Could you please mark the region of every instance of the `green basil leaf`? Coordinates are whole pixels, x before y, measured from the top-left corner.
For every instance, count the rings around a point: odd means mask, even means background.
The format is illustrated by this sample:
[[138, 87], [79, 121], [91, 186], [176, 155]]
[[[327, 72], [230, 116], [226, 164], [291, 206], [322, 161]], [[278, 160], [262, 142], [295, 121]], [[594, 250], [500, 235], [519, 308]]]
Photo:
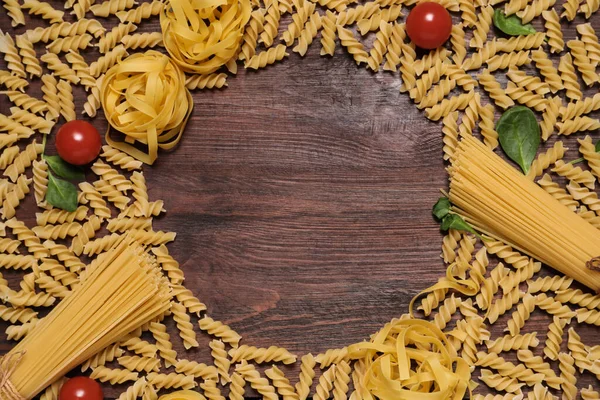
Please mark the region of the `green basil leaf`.
[[600, 152], [600, 140], [598, 140], [595, 145], [595, 150], [596, 152]]
[[61, 158], [57, 155], [53, 156], [49, 156], [45, 155], [44, 158], [49, 166], [56, 175], [63, 178], [70, 180], [74, 180], [81, 181], [85, 180], [85, 174], [82, 168], [68, 163]]
[[502, 148], [509, 158], [516, 162], [521, 168], [526, 175], [535, 157], [541, 141], [540, 130], [538, 122], [533, 111], [526, 107], [522, 106], [515, 106], [506, 111], [500, 118], [496, 126], [496, 130], [499, 136], [499, 141]]
[[55, 178], [53, 174], [49, 172], [48, 175], [48, 187], [46, 195], [46, 201], [55, 207], [71, 212], [76, 210], [78, 203], [77, 199], [78, 195], [76, 186], [67, 181]]
[[479, 234], [460, 216], [456, 214], [449, 214], [444, 217], [440, 228], [444, 231], [451, 229], [459, 230], [460, 231], [465, 231], [474, 234], [479, 237]]
[[536, 29], [530, 24], [523, 24], [521, 18], [513, 14], [507, 17], [504, 12], [500, 9], [495, 9], [493, 17], [493, 22], [495, 26], [505, 34], [513, 36], [528, 35], [536, 33]]
[[432, 212], [435, 217], [440, 220], [442, 220], [445, 216], [449, 214], [451, 205], [449, 200], [447, 197], [443, 196], [439, 198], [439, 199], [433, 207]]

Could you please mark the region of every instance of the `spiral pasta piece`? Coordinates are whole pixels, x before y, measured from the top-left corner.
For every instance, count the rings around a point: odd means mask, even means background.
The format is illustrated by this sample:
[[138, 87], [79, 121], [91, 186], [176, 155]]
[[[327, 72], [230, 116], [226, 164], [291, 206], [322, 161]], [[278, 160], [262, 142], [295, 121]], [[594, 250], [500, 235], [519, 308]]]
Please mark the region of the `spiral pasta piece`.
[[53, 240], [60, 239], [64, 239], [68, 236], [76, 236], [82, 227], [78, 222], [71, 222], [58, 225], [48, 225], [41, 227], [37, 226], [32, 228], [32, 230], [36, 235], [42, 239], [49, 239]]
[[543, 111], [547, 106], [548, 100], [544, 96], [533, 93], [516, 85], [512, 82], [509, 82], [505, 91], [506, 95], [516, 102], [524, 105], [537, 111]]
[[427, 73], [422, 75], [421, 78], [416, 80], [413, 88], [408, 91], [410, 98], [417, 102], [421, 102], [425, 96], [427, 92], [435, 83], [439, 82], [443, 75], [447, 74], [448, 64], [444, 63], [440, 60], [438, 60], [431, 69], [428, 70]]
[[[98, 45], [100, 53], [105, 54], [116, 46], [126, 36], [133, 32], [137, 29], [137, 25], [130, 23], [121, 23], [116, 26], [109, 32], [100, 38]], [[124, 43], [124, 44], [127, 49], [128, 45]]]
[[54, 121], [43, 118], [26, 110], [22, 109], [18, 107], [11, 107], [10, 109], [11, 113], [10, 117], [13, 121], [40, 132], [46, 134], [50, 133], [51, 130], [55, 123]]
[[315, 11], [310, 17], [302, 29], [298, 38], [298, 43], [292, 50], [298, 53], [303, 56], [307, 53], [308, 47], [312, 42], [317, 35], [322, 26], [322, 18], [318, 11]]
[[548, 296], [544, 293], [541, 293], [536, 296], [536, 306], [541, 309], [554, 316], [561, 318], [572, 318], [576, 316], [575, 312], [571, 310], [568, 306], [564, 305], [553, 298]]
[[[267, 10], [264, 19], [263, 25], [261, 26], [260, 41], [267, 47], [271, 47], [278, 32], [281, 16], [281, 12], [279, 9], [277, 1], [273, 1]], [[248, 51], [248, 55], [253, 54], [249, 57], [245, 57], [246, 61], [252, 58], [256, 53], [255, 49], [255, 45], [252, 51]], [[242, 54], [246, 55], [245, 54], [242, 49]], [[247, 46], [245, 50], [249, 50]]]
[[4, 53], [4, 58], [7, 64], [8, 70], [10, 70], [12, 74], [20, 78], [26, 78], [27, 76], [24, 65], [15, 43], [11, 36], [8, 34], [4, 34], [0, 33], [0, 53]]
[[119, 44], [114, 47], [103, 56], [100, 57], [95, 61], [90, 64], [90, 74], [94, 77], [98, 77], [102, 74], [108, 71], [111, 67], [120, 62], [123, 58], [127, 56], [127, 49], [123, 45]]
[[348, 29], [344, 28], [340, 25], [338, 25], [338, 35], [340, 39], [342, 45], [352, 56], [357, 64], [366, 63], [368, 62], [368, 53], [364, 49], [364, 45], [355, 38], [353, 33]]
[[590, 131], [595, 130], [600, 128], [600, 120], [586, 116], [579, 116], [581, 117], [576, 117], [572, 120], [566, 120], [557, 123], [559, 130], [558, 134], [566, 135], [570, 135], [577, 132], [584, 131]]
[[16, 45], [19, 50], [23, 65], [25, 66], [25, 71], [32, 77], [36, 76], [41, 77], [42, 73], [42, 69], [38, 59], [34, 48], [32, 43], [26, 35], [17, 35], [16, 38]]
[[504, 109], [511, 107], [515, 104], [511, 98], [505, 94], [505, 90], [501, 87], [499, 83], [493, 75], [489, 73], [488, 69], [484, 69], [482, 73], [478, 77], [479, 82], [483, 88], [489, 95], [496, 105]]
[[36, 278], [35, 282], [38, 286], [49, 294], [57, 298], [64, 298], [72, 292], [60, 282], [42, 272], [40, 273], [38, 278]]
[[20, 154], [20, 150], [19, 146], [12, 146], [5, 149], [0, 156], [0, 169], [1, 169], [5, 170], [8, 165], [12, 164], [16, 157]]
[[301, 369], [298, 382], [295, 386], [296, 391], [299, 400], [304, 400], [308, 397], [315, 375], [314, 369], [316, 364], [314, 357], [312, 354], [309, 353], [301, 357]]
[[119, 150], [110, 146], [106, 145], [102, 147], [101, 157], [105, 158], [107, 162], [111, 163], [125, 170], [132, 171], [141, 169], [142, 162], [134, 159], [134, 158]]
[[32, 181], [33, 180], [28, 178], [24, 175], [20, 175], [15, 184], [10, 191], [8, 191], [4, 200], [2, 204], [2, 216], [7, 219], [14, 217], [16, 212], [16, 208], [29, 192], [30, 188], [29, 186]]
[[528, 349], [530, 347], [536, 347], [539, 343], [539, 339], [537, 339], [537, 332], [520, 335], [507, 335], [491, 341], [485, 341], [489, 353], [498, 353], [507, 351]]
[[556, 0], [534, 0], [520, 11], [516, 11], [516, 15], [521, 18], [523, 23], [528, 23], [532, 21], [536, 17], [540, 15], [545, 11], [548, 10], [555, 4]]
[[[588, 370], [593, 371], [594, 367], [592, 363], [587, 356], [587, 351], [578, 333], [571, 327], [568, 331], [568, 339], [567, 346], [573, 359], [574, 359], [575, 365], [579, 370], [581, 372]], [[579, 321], [579, 314], [578, 319]]]
[[336, 378], [336, 374], [337, 370], [336, 365], [332, 365], [322, 374], [315, 389], [315, 393], [312, 399], [319, 400], [326, 400], [329, 398], [331, 390], [333, 389], [333, 384]]
[[60, 111], [60, 114], [64, 117], [66, 121], [71, 121], [76, 119], [75, 107], [71, 83], [65, 80], [60, 79], [57, 86]]
[[534, 355], [532, 351], [527, 349], [528, 350], [517, 350], [517, 356], [518, 360], [525, 364], [526, 367], [531, 369], [537, 372], [545, 375], [544, 381], [550, 386], [558, 390], [562, 381], [563, 381], [561, 377], [557, 376], [556, 374], [549, 364], [543, 361], [542, 357]]
[[13, 340], [18, 341], [30, 333], [35, 328], [39, 321], [40, 320], [33, 320], [33, 321], [20, 325], [13, 325], [9, 326], [6, 330], [7, 340]]
[[10, 292], [6, 297], [6, 301], [11, 304], [15, 307], [48, 307], [52, 306], [56, 302], [56, 298], [49, 294], [45, 293], [21, 292]]
[[[338, 15], [327, 9], [325, 17], [321, 19], [322, 30], [321, 31], [321, 37], [320, 41], [321, 45], [320, 56], [327, 55], [333, 56], [335, 49], [336, 44], [335, 40], [337, 35], [336, 22]], [[399, 62], [399, 48], [398, 51], [393, 54], [398, 55], [398, 64]], [[393, 30], [391, 38], [393, 40]]]
[[511, 318], [508, 322], [508, 330], [512, 336], [520, 333], [520, 329], [524, 326], [526, 322], [535, 308], [536, 304], [535, 298], [530, 294], [526, 294], [523, 298], [522, 302], [518, 305], [516, 311], [513, 313]]
[[86, 49], [90, 44], [93, 38], [90, 34], [84, 34], [83, 35], [79, 35], [56, 39], [46, 46], [46, 49], [50, 52], [57, 54], [63, 52], [76, 51]]
[[153, 32], [149, 33], [145, 33], [133, 34], [134, 35], [129, 34], [121, 38], [121, 42], [127, 49], [150, 48], [163, 45], [162, 33], [158, 32]]
[[151, 322], [149, 328], [156, 341], [156, 346], [159, 352], [161, 357], [165, 360], [165, 365], [167, 368], [177, 363], [177, 354], [175, 350], [173, 350], [172, 344], [170, 341], [170, 336], [167, 332], [166, 326], [164, 324], [157, 322]]
[[57, 261], [53, 259], [48, 258], [43, 260], [39, 267], [40, 271], [46, 272], [56, 280], [61, 282], [64, 286], [73, 287], [79, 284], [80, 281], [78, 276], [74, 273], [66, 270], [66, 268]]
[[565, 276], [554, 275], [536, 279], [536, 280], [527, 282], [528, 286], [528, 293], [547, 292], [555, 292], [567, 289], [569, 288], [573, 280]]
[[121, 22], [130, 22], [134, 24], [139, 24], [142, 20], [150, 18], [150, 17], [159, 15], [165, 6], [162, 0], [154, 0], [150, 2], [144, 2], [137, 7], [126, 11], [118, 11], [116, 14], [120, 21]]
[[138, 337], [132, 337], [121, 342], [120, 345], [135, 353], [136, 354], [147, 357], [152, 357], [156, 356], [157, 352], [159, 351], [158, 344], [156, 345], [151, 344], [146, 341], [142, 340]]
[[48, 386], [44, 392], [40, 397], [40, 400], [58, 400], [59, 396], [59, 392], [64, 383], [66, 382], [67, 378], [63, 377], [55, 382]]
[[54, 9], [50, 4], [45, 2], [41, 2], [37, 0], [25, 0], [21, 7], [28, 10], [29, 15], [38, 15], [47, 20], [52, 24], [64, 22], [63, 21], [64, 12], [59, 10]]
[[39, 58], [46, 64], [48, 69], [52, 71], [55, 76], [61, 79], [63, 79], [73, 84], [77, 84], [80, 82], [80, 78], [76, 75], [78, 74], [66, 64], [62, 62], [56, 54], [52, 53], [46, 53]]
[[199, 363], [183, 359], [180, 359], [174, 364], [176, 372], [184, 374], [193, 376], [197, 378], [201, 378], [204, 380], [218, 380], [218, 372], [215, 366], [211, 365], [207, 365], [203, 363]]
[[582, 400], [596, 400], [600, 399], [600, 392], [594, 391], [591, 384], [586, 388], [582, 388], [580, 394], [581, 392], [581, 396]]
[[240, 374], [264, 399], [270, 400], [274, 400], [278, 399], [275, 389], [269, 382], [266, 378], [263, 378], [253, 365], [249, 364], [244, 361], [241, 363], [236, 365], [236, 372]]
[[356, 23], [358, 21], [368, 19], [376, 12], [380, 11], [380, 5], [375, 2], [370, 2], [358, 5], [357, 7], [347, 9], [341, 12], [337, 15], [336, 26], [342, 26], [342, 27]]
[[25, 25], [25, 19], [19, 3], [17, 0], [3, 0], [3, 6], [6, 10], [8, 15], [11, 20], [11, 26], [16, 27], [19, 25]]
[[546, 34], [551, 53], [561, 53], [564, 49], [565, 44], [563, 38], [563, 34], [561, 28], [560, 22], [560, 18], [558, 14], [554, 8], [550, 9], [542, 12], [542, 16], [544, 20], [544, 25], [546, 30]]
[[516, 365], [511, 362], [507, 361], [502, 357], [495, 353], [478, 352], [476, 356], [477, 359], [474, 365], [493, 369], [497, 371], [499, 375], [510, 378], [516, 379], [530, 386], [540, 383], [543, 379], [544, 375], [527, 368], [522, 364], [518, 364]]
[[210, 379], [200, 384], [200, 388], [202, 389], [207, 400], [227, 400], [223, 395], [222, 397], [221, 390], [217, 386], [218, 381]]
[[19, 91], [23, 92], [25, 88], [29, 85], [28, 81], [18, 76], [13, 75], [8, 71], [0, 70], [0, 85], [4, 85], [7, 88], [12, 91]]
[[24, 323], [30, 322], [32, 320], [37, 318], [38, 313], [32, 309], [24, 308], [17, 308], [7, 307], [3, 305], [0, 305], [0, 319], [9, 322], [13, 324], [17, 322]]
[[446, 326], [448, 322], [452, 319], [452, 315], [455, 313], [462, 302], [460, 298], [456, 298], [453, 293], [449, 298], [445, 299], [443, 304], [439, 307], [438, 312], [434, 317], [433, 322], [440, 330], [443, 330]]
[[[476, 21], [471, 21], [472, 22], [476, 22], [468, 26], [474, 26], [475, 28], [472, 38], [469, 43], [470, 47], [478, 48], [482, 48], [487, 40], [487, 36], [490, 30], [492, 22], [492, 18], [494, 13], [494, 8], [490, 5], [485, 6], [487, 7], [482, 7]], [[460, 57], [458, 57], [459, 62], [457, 64], [461, 63]], [[464, 2], [461, 2], [461, 6]], [[469, 21], [464, 21], [468, 23]]]
[[518, 67], [522, 66], [531, 62], [529, 55], [529, 51], [521, 51], [517, 52], [506, 53], [499, 55], [495, 55], [486, 61], [489, 71], [492, 72], [505, 69]]
[[401, 5], [393, 5], [393, 6], [376, 11], [373, 15], [368, 18], [362, 19], [357, 22], [358, 31], [364, 36], [369, 32], [374, 31], [380, 28], [382, 22], [388, 23], [396, 21], [402, 14], [402, 10]]
[[41, 243], [38, 237], [22, 222], [14, 218], [13, 218], [6, 221], [6, 226], [12, 229], [13, 234], [16, 235], [17, 239], [23, 243], [27, 248], [30, 253], [37, 259], [45, 258], [50, 256], [49, 252]]
[[[577, 319], [579, 323], [586, 323], [592, 325], [600, 326], [600, 312], [595, 310], [590, 310], [583, 308], [585, 309], [577, 309]], [[593, 371], [597, 376], [599, 372], [598, 369], [595, 367]]]
[[571, 40], [566, 43], [573, 58], [573, 63], [580, 74], [586, 86], [591, 86], [595, 83], [599, 82], [600, 78], [595, 71], [595, 67], [588, 56], [583, 42], [579, 40]]
[[567, 400], [575, 399], [577, 394], [577, 389], [576, 384], [577, 380], [575, 374], [574, 360], [572, 356], [566, 353], [561, 352], [558, 356], [559, 363], [560, 377], [562, 380], [560, 387], [563, 392], [563, 399], [569, 399]]
[[570, 21], [574, 20], [581, 1], [579, 0], [567, 0], [563, 3], [563, 7], [564, 11], [560, 16], [565, 18], [569, 21]]
[[[452, 47], [453, 54], [452, 59], [455, 65], [462, 65], [466, 57], [467, 53], [465, 38], [465, 32], [463, 28], [458, 24], [452, 26], [450, 40]], [[474, 31], [474, 36], [470, 42], [470, 46], [479, 48], [483, 47], [483, 42], [479, 43], [478, 40], [483, 39], [482, 35], [483, 27], [479, 30]], [[476, 39], [475, 35], [479, 35]]]
[[138, 373], [126, 370], [120, 369], [114, 369], [108, 368], [100, 365], [92, 369], [92, 373], [90, 374], [90, 378], [95, 379], [101, 382], [108, 382], [112, 385], [119, 384], [129, 381], [136, 381], [139, 377]]
[[596, 213], [600, 213], [600, 201], [596, 193], [585, 188], [572, 181], [567, 185], [567, 189], [573, 198], [578, 201], [584, 204], [588, 208]]
[[516, 378], [504, 377], [498, 374], [495, 374], [491, 371], [484, 369], [481, 372], [480, 380], [484, 382], [487, 386], [495, 389], [499, 391], [504, 391], [510, 393], [521, 394], [521, 388], [525, 384], [517, 382], [519, 381]]
[[524, 9], [528, 5], [528, 1], [526, 0], [510, 0], [505, 6], [504, 11], [507, 16], [510, 15], [514, 14], [519, 11]]
[[229, 400], [244, 400], [245, 390], [245, 386], [246, 382], [242, 376], [236, 372], [234, 372], [231, 377], [231, 383], [229, 387], [230, 391], [229, 396]]
[[95, 189], [93, 185], [87, 182], [82, 182], [79, 184], [79, 188], [82, 192], [84, 196], [89, 202], [90, 207], [94, 210], [94, 214], [101, 218], [106, 219], [111, 219], [111, 213], [100, 193]]
[[[33, 113], [38, 114], [44, 113], [48, 111], [48, 107], [46, 103], [38, 99], [17, 91], [8, 91], [4, 92], [15, 105], [25, 110], [30, 111]], [[10, 131], [14, 129], [14, 133], [18, 134], [19, 139], [31, 136], [32, 129], [15, 129], [6, 123], [9, 121], [2, 121], [0, 124], [5, 131]], [[5, 120], [4, 115], [2, 119]]]
[[265, 370], [265, 374], [273, 383], [273, 385], [276, 389], [278, 394], [285, 400], [297, 400], [298, 397], [294, 390], [294, 388], [281, 370], [275, 366], [274, 366], [269, 369]]
[[117, 12], [125, 10], [133, 7], [133, 6], [139, 4], [134, 0], [107, 0], [101, 3], [90, 6], [90, 11], [97, 17], [107, 17], [111, 15], [115, 15]]
[[573, 164], [567, 163], [566, 164], [563, 160], [559, 160], [555, 163], [555, 167], [551, 170], [561, 176], [565, 177], [571, 181], [581, 184], [585, 186], [590, 189], [594, 189], [595, 183], [595, 178], [590, 171], [583, 170], [579, 167], [574, 167]]
[[43, 244], [49, 251], [51, 255], [55, 257], [67, 268], [73, 273], [77, 273], [85, 268], [85, 264], [83, 264], [79, 258], [65, 246], [61, 244], [58, 244], [52, 241], [48, 240], [43, 243]]
[[36, 264], [36, 260], [33, 256], [29, 255], [2, 254], [1, 254], [0, 255], [0, 267], [7, 269], [23, 270], [27, 269], [31, 269]]
[[60, 116], [60, 109], [58, 93], [57, 86], [58, 82], [53, 75], [44, 74], [41, 78], [42, 82], [42, 85], [41, 89], [43, 93], [43, 98], [47, 105], [48, 111], [47, 118], [56, 121]]
[[475, 95], [472, 91], [471, 93], [464, 93], [450, 97], [435, 105], [429, 108], [425, 108], [425, 115], [428, 119], [436, 121], [457, 110], [464, 110], [469, 104]]
[[560, 58], [558, 69], [560, 72], [560, 77], [564, 83], [564, 87], [566, 91], [565, 95], [570, 99], [575, 100], [580, 100], [582, 97], [581, 87], [580, 87], [573, 63], [572, 59], [571, 54], [567, 53]]
[[519, 289], [520, 288], [516, 287], [508, 293], [507, 292], [503, 298], [497, 299], [494, 303], [489, 306], [487, 317], [490, 323], [494, 323], [499, 317], [503, 315], [515, 305], [520, 301], [520, 294]]
[[555, 299], [563, 303], [569, 303], [578, 305], [589, 309], [600, 308], [600, 295], [594, 295], [589, 293], [585, 293], [578, 289], [565, 289], [556, 292]]
[[34, 43], [41, 42], [47, 43], [47, 42], [55, 40], [62, 36], [65, 37], [81, 35], [87, 32], [98, 38], [103, 34], [105, 30], [98, 20], [82, 18], [74, 22], [61, 22], [44, 28], [40, 27], [33, 29], [27, 31], [28, 38]]
[[581, 4], [580, 11], [584, 13], [586, 19], [589, 19], [594, 13], [600, 9], [600, 1], [596, 0], [586, 0], [585, 4]]
[[187, 312], [193, 313], [199, 316], [201, 311], [205, 311], [207, 308], [205, 304], [204, 304], [192, 294], [192, 292], [183, 286], [179, 284], [171, 283], [173, 294], [177, 300], [179, 302], [189, 311]]
[[160, 365], [160, 359], [154, 357], [134, 356], [124, 356], [117, 359], [119, 364], [128, 370], [134, 372], [158, 372]]
[[[445, 116], [442, 121], [443, 127], [442, 129], [444, 146], [443, 147], [444, 156], [442, 157], [446, 160], [451, 159], [458, 144], [458, 111], [454, 111]], [[447, 262], [452, 262], [455, 256], [454, 251], [456, 245], [456, 241], [446, 243], [446, 238], [444, 238], [444, 247], [443, 245], [444, 259]], [[450, 244], [454, 243], [454, 245]]]
[[552, 181], [552, 179], [549, 174], [545, 174], [540, 180], [536, 181], [539, 185], [541, 187], [553, 197], [561, 203], [570, 209], [575, 212], [580, 204], [569, 193], [558, 184]]
[[101, 226], [102, 219], [96, 215], [91, 215], [88, 219], [81, 227], [73, 239], [70, 249], [74, 254], [78, 256], [82, 254], [84, 245], [90, 241], [95, 235]]
[[577, 31], [579, 34], [586, 50], [588, 56], [592, 62], [597, 65], [600, 63], [600, 45], [598, 37], [590, 23], [580, 24], [576, 26]]
[[259, 364], [271, 362], [281, 362], [285, 364], [293, 364], [296, 360], [296, 356], [283, 348], [275, 346], [271, 346], [267, 348], [258, 348], [253, 346], [243, 345], [229, 351], [229, 356], [231, 357], [231, 361], [234, 363], [240, 360], [253, 361]]
[[542, 175], [545, 169], [547, 169], [550, 165], [554, 164], [559, 160], [563, 158], [566, 150], [563, 145], [563, 141], [557, 141], [553, 146], [544, 153], [539, 154], [532, 164], [530, 170], [527, 175], [527, 178], [533, 180]]

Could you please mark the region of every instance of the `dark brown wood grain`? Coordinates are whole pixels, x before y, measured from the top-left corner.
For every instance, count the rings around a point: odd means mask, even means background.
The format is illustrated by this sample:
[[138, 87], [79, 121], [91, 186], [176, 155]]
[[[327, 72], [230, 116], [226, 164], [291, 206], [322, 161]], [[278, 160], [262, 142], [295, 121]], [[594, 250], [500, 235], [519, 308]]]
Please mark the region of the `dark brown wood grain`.
[[[227, 89], [193, 92], [195, 108], [180, 145], [172, 153], [161, 153], [155, 165], [144, 169], [151, 199], [164, 199], [167, 214], [155, 220], [154, 229], [177, 231], [177, 239], [169, 248], [186, 274], [186, 286], [208, 305], [209, 315], [234, 327], [243, 337], [243, 343], [259, 346], [279, 345], [297, 354], [316, 353], [365, 339], [389, 320], [406, 312], [411, 298], [446, 273], [439, 255], [442, 235], [429, 210], [448, 183], [442, 158], [441, 124], [428, 121], [405, 94], [399, 93], [400, 81], [397, 74], [367, 72], [338, 47], [334, 58], [320, 57], [318, 42], [304, 58], [292, 53], [286, 61], [257, 72], [241, 70], [237, 76], [229, 78]], [[211, 363], [208, 336], [200, 334], [201, 348], [185, 352], [174, 327], [169, 325], [176, 348], [181, 357]], [[523, 331], [537, 331], [543, 342], [550, 318], [537, 310]], [[589, 345], [600, 344], [598, 329], [574, 324]], [[35, 204], [29, 199], [19, 208], [18, 217], [33, 225]], [[24, 29], [11, 30], [4, 8], [0, 12], [0, 25], [4, 31], [22, 33]], [[139, 32], [159, 29], [156, 18], [141, 26]], [[576, 138], [567, 138], [570, 158], [576, 158]], [[106, 389], [107, 398], [115, 398], [126, 386]], [[84, 92], [76, 90], [78, 114], [83, 110]], [[9, 101], [5, 96], [0, 97], [0, 113], [8, 113]], [[500, 335], [507, 316], [492, 327], [494, 336]], [[586, 374], [580, 382], [598, 387], [599, 382]], [[574, 23], [565, 28], [565, 37], [575, 37]], [[107, 124], [101, 115], [94, 122], [101, 132]], [[295, 383], [298, 367], [285, 367]], [[39, 84], [33, 84], [29, 94], [40, 97]], [[0, 351], [6, 351], [13, 345], [1, 338]], [[16, 275], [8, 273], [12, 287], [18, 286]], [[115, 24], [115, 19], [102, 19], [108, 28]], [[0, 322], [2, 332], [8, 324]], [[39, 19], [27, 18], [38, 25]]]

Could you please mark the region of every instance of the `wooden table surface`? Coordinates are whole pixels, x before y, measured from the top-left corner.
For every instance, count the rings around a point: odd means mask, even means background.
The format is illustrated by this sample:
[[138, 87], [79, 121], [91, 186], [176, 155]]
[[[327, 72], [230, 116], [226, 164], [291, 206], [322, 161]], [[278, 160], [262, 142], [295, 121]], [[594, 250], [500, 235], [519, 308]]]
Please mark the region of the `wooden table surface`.
[[[185, 285], [207, 304], [209, 315], [230, 325], [243, 336], [243, 343], [259, 346], [281, 345], [298, 354], [316, 353], [365, 339], [386, 322], [406, 312], [411, 298], [446, 273], [440, 254], [442, 236], [430, 210], [448, 181], [442, 157], [441, 123], [429, 122], [400, 89], [397, 74], [366, 72], [338, 46], [334, 58], [318, 56], [320, 45], [313, 45], [304, 59], [293, 53], [284, 62], [256, 72], [243, 70], [228, 79], [228, 89], [194, 92], [195, 109], [179, 147], [171, 153], [162, 152], [154, 166], [144, 169], [151, 199], [165, 199], [166, 214], [155, 221], [154, 229], [177, 231], [177, 239], [169, 248], [186, 274]], [[186, 353], [177, 337], [173, 337], [181, 357], [211, 363], [207, 336], [200, 335], [201, 348]], [[543, 341], [550, 319], [537, 311], [527, 325], [524, 331], [538, 331]], [[33, 225], [35, 204], [30, 199], [18, 210], [18, 217]], [[584, 337], [598, 345], [599, 330], [581, 326]], [[139, 29], [144, 32], [159, 29], [156, 18]], [[78, 113], [82, 111], [84, 92], [76, 90]], [[9, 105], [6, 97], [0, 97], [0, 112], [7, 114]], [[4, 9], [0, 10], [0, 27], [10, 26]], [[107, 124], [101, 115], [94, 122], [101, 132]], [[571, 159], [576, 156], [575, 138], [569, 138]], [[33, 84], [29, 94], [40, 96], [39, 85]], [[12, 345], [1, 339], [0, 350], [7, 350]], [[495, 335], [501, 334], [501, 322], [492, 328]], [[574, 23], [564, 34], [574, 38]], [[120, 390], [106, 389], [110, 399]], [[294, 382], [298, 367], [284, 369], [292, 372]], [[600, 18], [595, 18], [595, 29], [600, 30]], [[586, 376], [581, 382], [599, 383]], [[106, 25], [111, 27], [115, 19], [108, 19]], [[23, 28], [7, 31], [23, 33]]]

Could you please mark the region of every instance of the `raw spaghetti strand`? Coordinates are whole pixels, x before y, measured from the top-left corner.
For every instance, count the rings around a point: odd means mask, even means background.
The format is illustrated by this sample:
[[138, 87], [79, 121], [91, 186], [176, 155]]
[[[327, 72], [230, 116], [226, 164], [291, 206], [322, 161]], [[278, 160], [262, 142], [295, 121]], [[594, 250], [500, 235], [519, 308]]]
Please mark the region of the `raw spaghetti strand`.
[[[188, 119], [193, 109], [193, 100], [185, 85], [185, 77], [182, 71], [166, 56], [156, 51], [150, 50], [145, 53], [136, 53], [111, 68], [103, 78], [101, 86], [101, 102], [108, 121], [112, 127], [126, 135], [125, 142], [118, 141], [113, 138], [109, 129], [106, 135], [106, 140], [111, 146], [124, 152], [147, 164], [153, 164], [157, 157], [158, 148], [169, 150], [179, 142]], [[147, 146], [146, 153], [134, 146], [135, 141]]]
[[526, 178], [478, 140], [472, 137], [463, 137], [452, 158], [452, 165], [449, 169], [450, 175], [450, 199], [456, 207], [456, 212], [461, 215], [477, 229], [545, 263], [596, 291], [600, 290], [600, 271], [593, 271], [585, 265], [600, 254], [600, 238], [595, 227], [555, 199], [543, 189]]

